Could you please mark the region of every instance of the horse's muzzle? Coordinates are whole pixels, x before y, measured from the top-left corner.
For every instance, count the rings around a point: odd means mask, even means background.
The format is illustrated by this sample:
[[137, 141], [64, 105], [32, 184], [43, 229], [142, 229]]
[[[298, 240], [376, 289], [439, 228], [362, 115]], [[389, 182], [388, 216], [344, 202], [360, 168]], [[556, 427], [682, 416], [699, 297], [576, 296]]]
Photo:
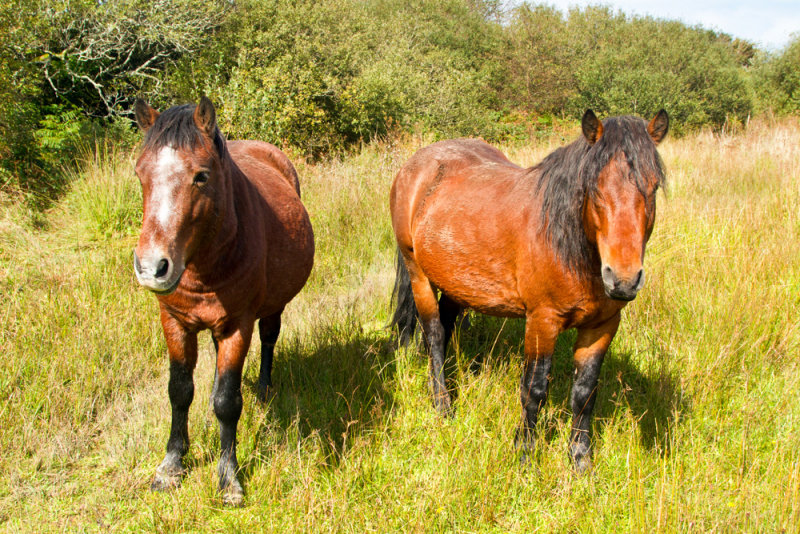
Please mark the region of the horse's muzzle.
[[177, 287], [183, 274], [183, 268], [179, 268], [169, 258], [156, 256], [150, 256], [140, 259], [134, 250], [134, 270], [138, 282], [144, 287], [158, 294], [164, 295], [172, 293]]
[[608, 297], [616, 300], [629, 301], [634, 300], [637, 295], [639, 290], [643, 287], [645, 279], [644, 269], [640, 269], [637, 273], [630, 277], [625, 279], [618, 277], [613, 269], [607, 265], [603, 265], [602, 270], [602, 278], [605, 292]]

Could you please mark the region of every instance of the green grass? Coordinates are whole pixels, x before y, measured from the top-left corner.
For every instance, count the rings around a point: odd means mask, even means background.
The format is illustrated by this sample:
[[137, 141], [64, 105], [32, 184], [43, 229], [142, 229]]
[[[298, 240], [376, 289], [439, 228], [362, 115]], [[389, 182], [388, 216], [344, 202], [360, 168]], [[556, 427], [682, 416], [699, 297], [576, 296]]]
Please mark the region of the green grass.
[[[739, 136], [699, 135], [665, 142], [661, 149], [671, 182], [668, 195], [659, 197], [657, 224], [646, 257], [648, 285], [626, 311], [602, 371], [595, 426], [596, 462], [591, 476], [575, 476], [567, 456], [572, 332], [564, 333], [557, 346], [550, 399], [541, 420], [534, 467], [520, 470], [512, 442], [518, 418], [523, 323], [472, 315], [470, 328], [458, 332], [451, 365], [456, 411], [453, 419], [440, 419], [432, 408], [427, 388], [427, 364], [416, 349], [394, 351], [387, 331], [394, 248], [388, 214], [388, 190], [396, 170], [422, 143], [417, 140], [369, 146], [350, 158], [318, 164], [298, 163], [304, 197], [318, 237], [316, 263], [309, 285], [288, 307], [275, 362], [276, 396], [268, 407], [254, 402], [258, 343], [254, 344], [244, 377], [245, 408], [239, 427], [239, 455], [247, 497], [243, 509], [224, 509], [217, 493], [218, 426], [208, 404], [213, 371], [210, 338], [203, 334], [190, 425], [189, 474], [178, 491], [156, 495], [147, 489], [168, 435], [167, 361], [154, 297], [135, 285], [130, 256], [137, 237], [140, 197], [129, 154], [104, 153], [88, 162], [68, 195], [46, 217], [44, 229], [30, 224], [25, 208], [9, 198], [0, 198], [0, 345], [4, 350], [0, 371], [0, 528], [11, 531], [490, 531], [798, 531], [800, 523], [800, 173], [800, 123], [756, 124]], [[555, 139], [507, 149], [513, 161], [532, 165], [556, 145]]]

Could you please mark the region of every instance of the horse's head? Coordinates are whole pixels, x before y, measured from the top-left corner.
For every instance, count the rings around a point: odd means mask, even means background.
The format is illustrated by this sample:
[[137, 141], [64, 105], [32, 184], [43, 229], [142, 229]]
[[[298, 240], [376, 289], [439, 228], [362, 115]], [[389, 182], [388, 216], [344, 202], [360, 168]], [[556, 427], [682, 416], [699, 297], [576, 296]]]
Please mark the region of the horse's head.
[[213, 233], [218, 223], [224, 189], [222, 182], [222, 155], [225, 149], [224, 141], [216, 125], [214, 105], [204, 96], [197, 106], [187, 105], [174, 107], [160, 114], [141, 99], [136, 101], [135, 108], [136, 121], [145, 133], [144, 146], [135, 168], [143, 190], [143, 223], [138, 243], [134, 253], [134, 268], [139, 284], [159, 294], [168, 294], [175, 290], [188, 263], [201, 242]]
[[587, 110], [582, 121], [583, 135], [592, 146], [584, 160], [581, 171], [587, 173], [589, 186], [583, 208], [583, 224], [589, 242], [595, 244], [601, 261], [601, 276], [607, 297], [619, 300], [633, 300], [644, 283], [645, 277], [643, 266], [645, 247], [654, 226], [656, 191], [665, 179], [656, 146], [666, 136], [668, 129], [668, 115], [663, 109], [648, 124], [643, 120], [630, 116], [610, 118], [602, 124], [591, 110]]

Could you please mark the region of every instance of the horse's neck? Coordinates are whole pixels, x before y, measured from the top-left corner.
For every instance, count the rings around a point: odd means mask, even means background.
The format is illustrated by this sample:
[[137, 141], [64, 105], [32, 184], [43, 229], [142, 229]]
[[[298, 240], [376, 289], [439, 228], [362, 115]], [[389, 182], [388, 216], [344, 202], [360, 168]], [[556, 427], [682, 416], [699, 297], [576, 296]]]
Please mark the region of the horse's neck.
[[534, 208], [530, 221], [535, 233], [547, 241], [554, 256], [560, 264], [578, 280], [587, 284], [587, 288], [593, 287], [600, 272], [600, 260], [596, 247], [587, 240], [583, 223], [583, 192], [577, 184], [570, 184], [567, 180], [573, 178], [572, 173], [577, 172], [578, 162], [573, 161], [563, 167], [544, 169], [540, 164], [528, 170], [528, 181]]
[[241, 258], [245, 249], [242, 242], [245, 238], [242, 223], [252, 217], [252, 207], [249, 201], [251, 192], [247, 191], [249, 183], [243, 173], [235, 164], [229, 154], [227, 154], [222, 166], [226, 178], [225, 192], [219, 206], [220, 217], [216, 224], [214, 233], [207, 241], [207, 245], [196, 253], [198, 259], [195, 263], [194, 270], [200, 274], [211, 273], [218, 273], [228, 271], [241, 264]]

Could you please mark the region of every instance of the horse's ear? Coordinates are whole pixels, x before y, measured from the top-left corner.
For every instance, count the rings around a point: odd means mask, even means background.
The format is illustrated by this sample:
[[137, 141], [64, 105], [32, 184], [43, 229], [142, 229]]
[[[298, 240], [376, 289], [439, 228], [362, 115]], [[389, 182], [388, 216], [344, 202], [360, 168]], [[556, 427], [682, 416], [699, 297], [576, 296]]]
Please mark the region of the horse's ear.
[[584, 136], [589, 144], [592, 145], [598, 140], [599, 140], [603, 133], [603, 127], [601, 121], [599, 120], [591, 109], [587, 109], [582, 118], [582, 131]]
[[147, 131], [154, 123], [160, 114], [158, 112], [142, 99], [136, 99], [134, 106], [135, 119], [140, 128], [144, 131]]
[[203, 95], [195, 109], [193, 117], [194, 121], [198, 128], [205, 132], [208, 136], [213, 136], [216, 126], [216, 114], [214, 106], [210, 99]]
[[668, 133], [669, 125], [669, 118], [667, 112], [662, 108], [651, 121], [647, 127], [647, 131], [657, 146], [661, 142]]

